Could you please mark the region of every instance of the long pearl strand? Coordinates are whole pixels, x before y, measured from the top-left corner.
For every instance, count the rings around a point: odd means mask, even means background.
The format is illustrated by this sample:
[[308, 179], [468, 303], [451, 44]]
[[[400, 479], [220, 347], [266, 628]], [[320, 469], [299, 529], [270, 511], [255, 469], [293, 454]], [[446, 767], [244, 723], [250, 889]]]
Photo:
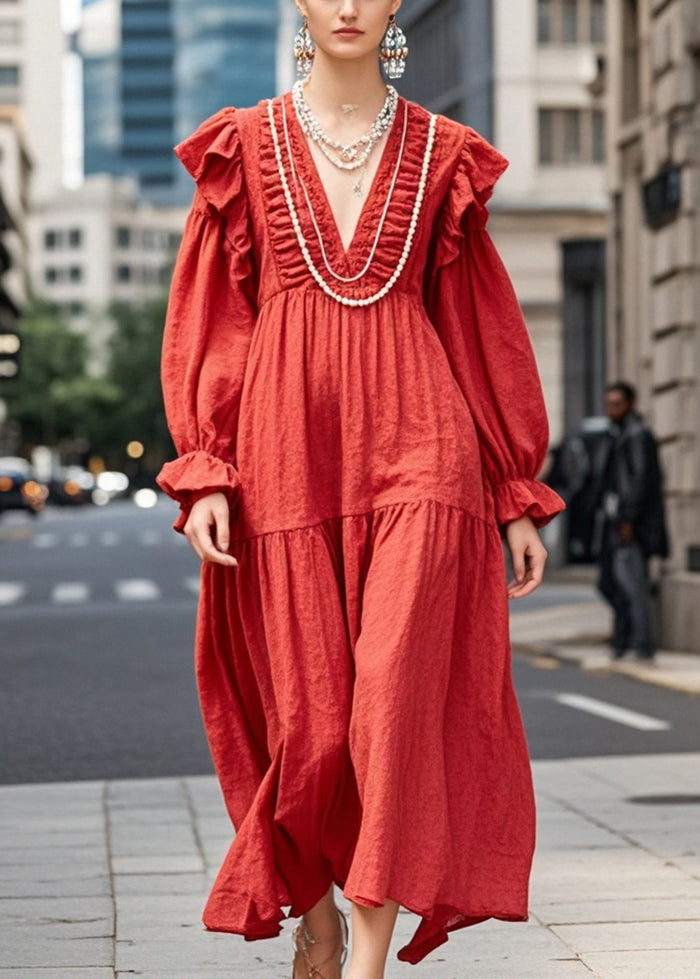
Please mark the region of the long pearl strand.
[[[285, 172], [281, 149], [274, 118], [273, 100], [268, 99], [268, 115], [280, 180], [288, 210], [301, 252], [310, 273], [323, 292], [340, 304], [351, 307], [363, 307], [371, 305], [384, 298], [393, 287], [401, 275], [409, 257], [425, 192], [428, 172], [435, 136], [436, 118], [435, 114], [430, 114], [428, 133], [417, 193], [406, 238], [400, 259], [392, 275], [377, 292], [365, 298], [357, 299], [344, 296], [338, 293], [325, 281], [315, 265], [307, 246], [296, 210]], [[322, 239], [316, 226], [316, 232], [322, 245]]]
[[335, 272], [328, 260], [322, 236], [317, 221], [311, 200], [304, 182], [297, 174], [294, 164], [287, 122], [286, 108], [283, 101], [282, 110], [283, 128], [288, 159], [293, 180], [301, 185], [304, 196], [317, 237], [326, 269], [331, 276], [340, 282], [347, 283], [356, 282], [364, 276], [370, 267], [375, 255], [394, 191], [403, 157], [407, 132], [408, 114], [408, 106], [404, 105], [404, 116], [402, 138], [391, 184], [378, 226], [374, 241], [367, 262], [361, 271], [352, 277], [344, 277]]

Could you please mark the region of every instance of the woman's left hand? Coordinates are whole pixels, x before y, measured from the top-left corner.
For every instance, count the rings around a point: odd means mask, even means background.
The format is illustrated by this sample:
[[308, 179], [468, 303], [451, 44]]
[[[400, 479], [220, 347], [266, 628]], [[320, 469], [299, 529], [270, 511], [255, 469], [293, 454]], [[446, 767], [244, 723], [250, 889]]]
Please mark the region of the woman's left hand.
[[519, 599], [531, 594], [542, 582], [547, 556], [547, 552], [531, 519], [525, 516], [506, 524], [505, 535], [511, 556], [515, 578], [508, 586], [508, 599]]

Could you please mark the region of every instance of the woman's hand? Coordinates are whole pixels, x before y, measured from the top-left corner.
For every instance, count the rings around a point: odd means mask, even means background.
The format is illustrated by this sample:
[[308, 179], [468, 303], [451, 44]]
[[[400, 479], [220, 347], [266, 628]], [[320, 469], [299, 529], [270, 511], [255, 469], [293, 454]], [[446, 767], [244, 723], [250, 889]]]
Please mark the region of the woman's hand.
[[519, 599], [529, 595], [542, 583], [547, 554], [532, 520], [525, 516], [506, 524], [505, 535], [511, 556], [515, 578], [508, 586], [508, 598]]
[[228, 501], [224, 493], [216, 492], [200, 499], [192, 507], [187, 521], [184, 527], [184, 534], [202, 561], [207, 561], [231, 567], [239, 565], [236, 558], [226, 553], [230, 545], [229, 522], [230, 517]]

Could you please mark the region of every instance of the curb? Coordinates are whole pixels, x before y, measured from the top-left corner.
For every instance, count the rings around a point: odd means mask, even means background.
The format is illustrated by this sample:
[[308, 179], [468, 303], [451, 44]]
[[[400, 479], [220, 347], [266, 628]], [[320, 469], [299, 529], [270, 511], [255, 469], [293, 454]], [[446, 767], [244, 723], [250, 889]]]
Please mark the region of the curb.
[[574, 640], [567, 640], [566, 644], [544, 641], [539, 643], [513, 642], [513, 652], [530, 657], [544, 657], [579, 667], [588, 672], [623, 675], [640, 682], [662, 687], [677, 692], [693, 695], [700, 695], [700, 656], [690, 653], [682, 653], [668, 654], [663, 651], [656, 655], [661, 657], [672, 655], [688, 660], [688, 671], [694, 675], [687, 677], [674, 676], [670, 670], [657, 662], [652, 665], [630, 661], [615, 662], [611, 660], [607, 647], [596, 637], [582, 636]]

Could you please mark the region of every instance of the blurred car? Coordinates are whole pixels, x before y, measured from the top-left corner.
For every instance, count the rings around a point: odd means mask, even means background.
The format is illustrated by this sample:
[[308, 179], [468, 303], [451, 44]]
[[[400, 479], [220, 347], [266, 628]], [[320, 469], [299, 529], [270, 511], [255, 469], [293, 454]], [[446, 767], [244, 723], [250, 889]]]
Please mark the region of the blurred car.
[[598, 509], [600, 493], [602, 460], [606, 457], [605, 448], [611, 436], [609, 421], [603, 416], [592, 416], [583, 419], [577, 432], [565, 438], [553, 451], [553, 461], [545, 481], [565, 500], [567, 507], [563, 517], [566, 530], [566, 557], [570, 563], [591, 563], [597, 561], [599, 544], [598, 537], [600, 531]]
[[92, 495], [95, 485], [95, 479], [91, 473], [79, 466], [69, 466], [56, 469], [48, 482], [49, 490], [49, 499], [52, 504], [63, 506], [69, 506], [80, 505], [92, 502]]
[[38, 514], [44, 506], [49, 495], [47, 486], [23, 472], [1, 466], [0, 471], [0, 514], [10, 510], [21, 510], [33, 515]]

